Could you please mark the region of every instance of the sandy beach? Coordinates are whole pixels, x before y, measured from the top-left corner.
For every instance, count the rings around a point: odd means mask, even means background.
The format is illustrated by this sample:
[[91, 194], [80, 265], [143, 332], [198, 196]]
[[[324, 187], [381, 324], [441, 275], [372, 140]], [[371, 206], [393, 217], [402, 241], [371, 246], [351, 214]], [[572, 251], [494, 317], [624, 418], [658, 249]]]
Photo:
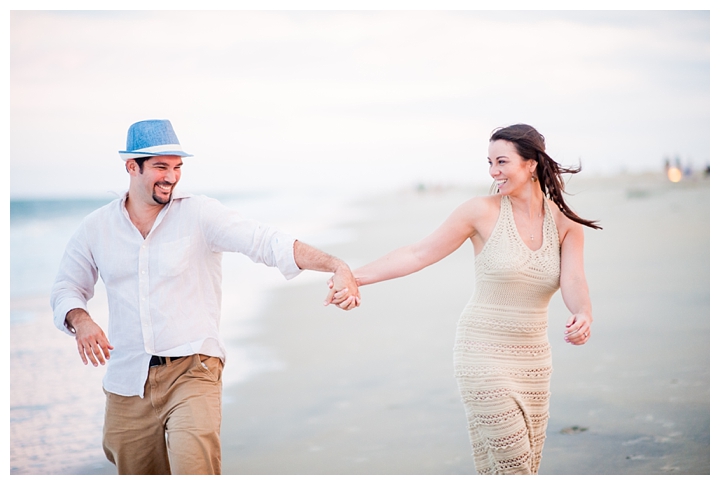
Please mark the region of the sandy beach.
[[[550, 424], [540, 474], [708, 474], [709, 465], [709, 182], [672, 185], [659, 175], [582, 181], [582, 176], [568, 184], [573, 207], [585, 217], [602, 220], [604, 231], [586, 231], [586, 268], [594, 305], [594, 338], [584, 347], [572, 347], [562, 340], [563, 325], [568, 315], [558, 292], [551, 305], [549, 334], [554, 354]], [[472, 249], [468, 243], [450, 257], [417, 274], [362, 289], [363, 303], [358, 310], [345, 314], [318, 306], [324, 291], [312, 286], [278, 292], [267, 314], [267, 332], [258, 337], [287, 363], [286, 371], [268, 374], [229, 392], [234, 402], [227, 404], [224, 425], [224, 472], [255, 474], [474, 474], [464, 414], [451, 370], [455, 322], [473, 289]], [[327, 249], [357, 264], [367, 262], [398, 246], [417, 240], [439, 225], [454, 207], [474, 193], [466, 189], [401, 193], [372, 203], [378, 217], [359, 226], [357, 242]]]
[[[320, 278], [307, 278], [273, 291], [258, 318], [257, 333], [243, 336], [238, 345], [252, 344], [269, 350], [281, 366], [225, 388], [222, 437], [224, 474], [271, 475], [307, 474], [318, 475], [474, 475], [464, 413], [453, 375], [452, 354], [456, 321], [473, 290], [473, 250], [468, 242], [451, 256], [419, 273], [400, 279], [362, 288], [362, 307], [349, 313], [322, 305], [326, 290]], [[563, 342], [562, 331], [568, 314], [558, 291], [551, 304], [549, 336], [554, 353], [550, 418], [540, 474], [710, 474], [710, 181], [701, 177], [672, 185], [662, 174], [593, 178], [580, 175], [568, 184], [569, 204], [584, 218], [599, 219], [604, 231], [586, 230], [586, 270], [594, 307], [593, 337], [586, 346], [574, 347]], [[358, 267], [397, 247], [415, 241], [433, 231], [463, 200], [487, 193], [487, 188], [446, 188], [410, 189], [359, 203], [372, 217], [347, 226], [358, 236], [352, 241], [321, 248]], [[100, 460], [76, 472], [84, 474], [115, 473], [113, 466]]]

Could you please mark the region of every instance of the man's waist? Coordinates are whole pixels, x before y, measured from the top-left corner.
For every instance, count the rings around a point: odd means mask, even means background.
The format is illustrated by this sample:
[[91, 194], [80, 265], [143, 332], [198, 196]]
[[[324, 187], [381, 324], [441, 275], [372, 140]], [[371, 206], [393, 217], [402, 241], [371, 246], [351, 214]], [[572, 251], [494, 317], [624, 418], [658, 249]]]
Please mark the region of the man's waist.
[[174, 357], [164, 356], [152, 355], [149, 364], [150, 368], [166, 364], [173, 361], [180, 359], [187, 356], [172, 356]]

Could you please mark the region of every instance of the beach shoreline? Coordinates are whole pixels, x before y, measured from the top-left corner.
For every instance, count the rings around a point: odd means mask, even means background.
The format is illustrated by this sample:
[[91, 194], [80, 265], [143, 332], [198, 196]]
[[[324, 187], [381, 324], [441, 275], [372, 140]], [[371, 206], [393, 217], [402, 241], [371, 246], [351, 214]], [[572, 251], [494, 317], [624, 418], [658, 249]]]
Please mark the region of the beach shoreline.
[[[456, 320], [473, 291], [472, 247], [467, 243], [443, 261], [411, 276], [362, 288], [363, 306], [350, 312], [321, 306], [326, 293], [322, 280], [315, 278], [269, 289], [260, 312], [251, 317], [256, 332], [230, 337], [234, 346], [256, 345], [269, 351], [282, 364], [224, 388], [222, 441], [224, 474], [267, 475], [457, 475], [474, 474], [464, 412], [453, 376], [452, 355]], [[709, 285], [709, 180], [701, 178], [671, 185], [660, 173], [599, 178], [576, 176], [568, 185], [570, 205], [584, 218], [599, 219], [604, 231], [586, 230], [586, 267], [594, 308], [593, 339], [584, 347], [572, 347], [562, 342], [562, 328], [567, 317], [559, 292], [551, 301], [548, 332], [553, 351], [554, 372], [551, 383], [550, 421], [540, 474], [710, 474]], [[436, 187], [415, 187], [358, 203], [371, 217], [339, 226], [352, 231], [356, 239], [320, 247], [357, 267], [401, 245], [411, 243], [433, 231], [464, 199], [487, 194], [487, 187]], [[76, 474], [112, 474], [115, 468], [106, 461], [80, 467]], [[226, 366], [243, 365], [230, 359]]]

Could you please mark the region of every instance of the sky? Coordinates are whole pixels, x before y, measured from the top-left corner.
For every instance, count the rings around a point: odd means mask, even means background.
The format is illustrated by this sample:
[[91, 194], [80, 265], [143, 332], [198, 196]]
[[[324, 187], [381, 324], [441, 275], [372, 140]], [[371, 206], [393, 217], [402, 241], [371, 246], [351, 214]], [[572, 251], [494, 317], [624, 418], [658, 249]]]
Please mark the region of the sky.
[[195, 155], [185, 161], [182, 188], [191, 192], [211, 194], [297, 187], [372, 191], [416, 184], [488, 183], [487, 144], [492, 129], [516, 123], [530, 123], [546, 137], [548, 154], [564, 166], [582, 164], [584, 173], [600, 175], [661, 170], [666, 157], [701, 170], [710, 160], [710, 11], [473, 11], [469, 10], [269, 11], [77, 11], [15, 10], [10, 12], [10, 198], [101, 196], [125, 191], [129, 180], [117, 151], [124, 149], [128, 125], [143, 119], [170, 119], [185, 151]]

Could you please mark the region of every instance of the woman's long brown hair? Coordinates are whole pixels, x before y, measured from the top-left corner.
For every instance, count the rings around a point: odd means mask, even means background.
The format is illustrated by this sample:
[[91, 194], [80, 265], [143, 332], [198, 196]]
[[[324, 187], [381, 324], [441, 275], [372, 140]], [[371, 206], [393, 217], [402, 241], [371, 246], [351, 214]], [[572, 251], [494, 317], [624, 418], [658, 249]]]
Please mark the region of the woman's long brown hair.
[[542, 192], [559, 207], [560, 211], [570, 219], [576, 222], [594, 229], [603, 229], [595, 221], [583, 219], [570, 209], [563, 197], [565, 185], [562, 175], [566, 173], [574, 174], [580, 172], [581, 168], [564, 168], [545, 153], [545, 140], [542, 134], [529, 125], [523, 124], [517, 124], [494, 130], [489, 141], [504, 140], [511, 142], [520, 156], [526, 160], [537, 160], [536, 173]]

